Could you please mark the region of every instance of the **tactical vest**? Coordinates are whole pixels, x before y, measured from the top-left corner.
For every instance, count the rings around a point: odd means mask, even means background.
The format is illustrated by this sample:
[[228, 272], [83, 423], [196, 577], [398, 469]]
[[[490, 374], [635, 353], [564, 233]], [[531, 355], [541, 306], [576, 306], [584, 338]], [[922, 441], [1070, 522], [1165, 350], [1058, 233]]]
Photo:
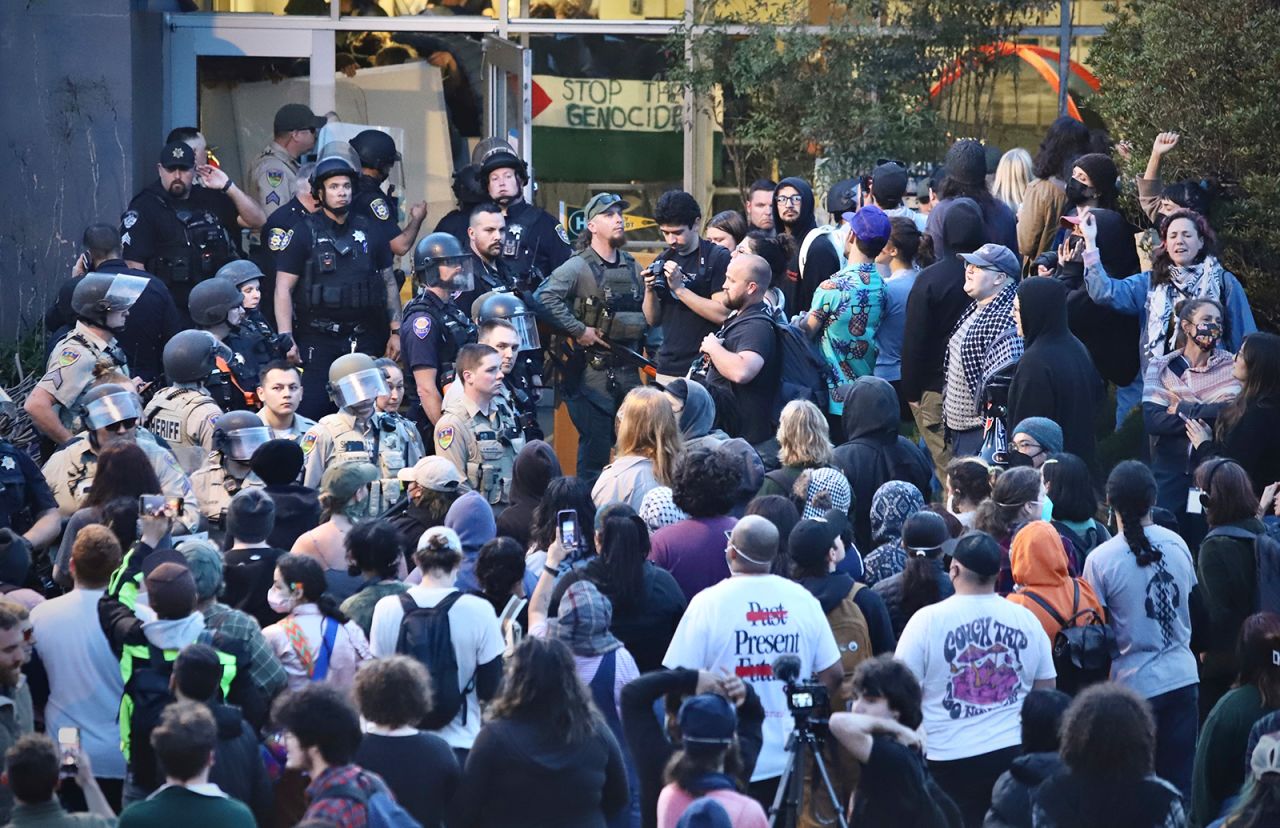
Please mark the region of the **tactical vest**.
[[257, 323], [249, 323], [247, 319], [238, 330], [230, 332], [223, 342], [234, 352], [229, 366], [238, 387], [244, 391], [247, 401], [251, 395], [250, 407], [257, 407], [256, 389], [258, 385], [261, 368], [273, 359], [270, 341], [272, 336], [268, 327], [265, 332]]
[[464, 311], [451, 302], [445, 303], [433, 294], [425, 291], [403, 308], [402, 318], [407, 319], [411, 314], [420, 312], [430, 316], [439, 331], [437, 354], [438, 362], [436, 378], [437, 389], [443, 394], [444, 389], [456, 379], [456, 357], [462, 346], [477, 342], [478, 329]]
[[204, 463], [197, 472], [191, 475], [191, 485], [201, 512], [210, 525], [210, 535], [221, 534], [225, 527], [225, 516], [231, 500], [245, 485], [245, 480], [236, 478], [226, 472], [221, 453], [217, 452], [205, 457], [205, 464], [216, 462], [207, 474], [197, 473], [205, 470]]
[[326, 416], [320, 422], [332, 440], [334, 450], [325, 467], [350, 461], [369, 462], [378, 468], [380, 479], [371, 485], [369, 515], [380, 514], [400, 499], [404, 486], [398, 479], [398, 472], [406, 466], [406, 440], [395, 421], [380, 413], [375, 413], [370, 420], [370, 431], [368, 437], [346, 424], [345, 419], [335, 415]]
[[498, 428], [476, 422], [474, 416], [468, 423], [468, 427], [473, 429], [477, 445], [478, 456], [468, 460], [466, 472], [469, 483], [492, 505], [509, 502], [514, 459], [525, 445], [524, 433], [508, 406], [500, 400], [496, 400]]
[[384, 309], [386, 305], [386, 290], [380, 275], [376, 272], [369, 249], [371, 231], [362, 226], [345, 228], [351, 232], [340, 235], [334, 233], [327, 220], [314, 214], [302, 219], [311, 230], [313, 239], [312, 248], [297, 295], [300, 310], [347, 318], [365, 316], [372, 309]]
[[183, 237], [162, 240], [154, 256], [148, 263], [147, 270], [167, 282], [178, 284], [195, 283], [214, 276], [219, 268], [236, 257], [235, 247], [226, 230], [215, 214], [208, 210], [194, 209], [172, 205], [168, 200], [156, 195], [157, 200], [168, 210], [175, 215], [183, 229]]
[[188, 387], [171, 386], [158, 392], [143, 411], [143, 425], [150, 431], [163, 439], [173, 452], [184, 472], [189, 475], [203, 464], [207, 452], [187, 427], [193, 412], [201, 406], [213, 401], [212, 397], [200, 389]]
[[[628, 256], [622, 261], [626, 266], [606, 267], [599, 263], [595, 256], [588, 256], [585, 251], [580, 255], [591, 269], [597, 289], [595, 294], [584, 296], [579, 295], [575, 303], [575, 315], [586, 325], [597, 329], [607, 339], [634, 348], [643, 338], [648, 325], [643, 312], [643, 286], [634, 272], [634, 265]], [[620, 256], [626, 255], [619, 251]]]
[[[64, 343], [73, 342], [84, 348], [86, 352], [80, 359], [88, 357], [88, 361], [95, 364], [105, 358], [109, 360], [127, 374], [127, 356], [117, 341], [101, 349], [78, 331], [74, 329], [53, 348], [53, 353], [61, 353]], [[67, 406], [58, 408], [59, 419], [63, 426], [74, 434], [83, 428], [81, 400], [94, 384], [90, 379], [81, 389], [74, 400]]]

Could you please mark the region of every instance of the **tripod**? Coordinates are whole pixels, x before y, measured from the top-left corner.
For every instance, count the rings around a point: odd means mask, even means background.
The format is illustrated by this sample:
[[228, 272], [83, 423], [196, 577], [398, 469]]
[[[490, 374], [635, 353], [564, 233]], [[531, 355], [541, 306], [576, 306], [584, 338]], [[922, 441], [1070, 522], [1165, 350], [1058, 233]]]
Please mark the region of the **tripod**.
[[776, 795], [770, 810], [769, 828], [794, 828], [798, 825], [803, 806], [803, 792], [805, 776], [805, 755], [811, 756], [813, 760], [840, 828], [848, 828], [843, 809], [830, 779], [822, 752], [822, 743], [807, 716], [796, 716], [796, 725], [787, 741], [786, 750], [789, 755], [785, 769], [780, 779]]

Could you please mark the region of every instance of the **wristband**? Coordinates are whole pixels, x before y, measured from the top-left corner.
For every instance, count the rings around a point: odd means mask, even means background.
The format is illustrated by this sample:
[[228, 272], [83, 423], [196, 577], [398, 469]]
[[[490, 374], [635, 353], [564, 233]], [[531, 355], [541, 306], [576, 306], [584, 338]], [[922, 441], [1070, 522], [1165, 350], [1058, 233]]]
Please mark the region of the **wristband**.
[[224, 193], [228, 192], [231, 187], [232, 187], [234, 183], [229, 177], [227, 183], [221, 188], [220, 192]]
[[561, 567], [553, 566], [544, 563], [543, 572], [550, 575], [554, 578], [558, 577], [562, 574], [563, 570]]

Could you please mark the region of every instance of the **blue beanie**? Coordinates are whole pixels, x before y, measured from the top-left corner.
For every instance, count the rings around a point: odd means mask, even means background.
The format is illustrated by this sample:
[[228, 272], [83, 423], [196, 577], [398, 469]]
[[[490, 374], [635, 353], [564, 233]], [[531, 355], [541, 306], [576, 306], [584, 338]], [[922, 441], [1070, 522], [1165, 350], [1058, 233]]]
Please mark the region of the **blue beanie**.
[[1043, 417], [1029, 417], [1018, 423], [1010, 432], [1011, 437], [1019, 433], [1024, 433], [1034, 438], [1048, 454], [1062, 453], [1064, 445], [1063, 433], [1059, 424], [1050, 419]]

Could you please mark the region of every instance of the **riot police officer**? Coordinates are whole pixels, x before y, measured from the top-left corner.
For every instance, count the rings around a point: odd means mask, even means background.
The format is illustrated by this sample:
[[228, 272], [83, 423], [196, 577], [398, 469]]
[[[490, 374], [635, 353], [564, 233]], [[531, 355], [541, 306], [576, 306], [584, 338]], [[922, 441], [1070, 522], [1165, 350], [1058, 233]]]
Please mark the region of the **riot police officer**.
[[130, 308], [149, 283], [146, 278], [124, 274], [89, 273], [80, 280], [73, 291], [72, 308], [77, 320], [75, 326], [51, 351], [44, 375], [27, 398], [24, 407], [36, 428], [56, 445], [64, 444], [80, 426], [80, 405], [94, 378], [99, 363], [107, 363], [128, 374], [126, 357], [114, 335], [124, 327]]
[[405, 428], [408, 424], [386, 416], [376, 410], [376, 399], [389, 393], [382, 373], [370, 356], [360, 353], [345, 355], [333, 361], [329, 371], [328, 392], [340, 411], [325, 416], [304, 436], [301, 445], [305, 457], [303, 475], [304, 485], [319, 489], [326, 468], [338, 463], [358, 461], [371, 463], [379, 469], [380, 481], [371, 495], [370, 514], [378, 514], [399, 499], [402, 487], [398, 479], [400, 469], [414, 465], [421, 456]]
[[351, 139], [350, 146], [359, 155], [361, 171], [351, 203], [351, 212], [369, 217], [395, 256], [403, 256], [412, 249], [426, 215], [426, 203], [421, 201], [408, 209], [408, 221], [403, 231], [399, 226], [399, 199], [381, 188], [394, 166], [401, 158], [390, 135], [380, 130], [368, 129], [359, 133]]
[[614, 417], [624, 395], [640, 383], [636, 363], [624, 357], [620, 346], [636, 351], [643, 342], [647, 327], [642, 308], [644, 286], [634, 259], [621, 248], [626, 243], [622, 213], [628, 205], [616, 194], [602, 193], [592, 198], [585, 207], [591, 244], [553, 272], [536, 293], [548, 323], [561, 334], [551, 348], [551, 357], [557, 365], [557, 386], [579, 435], [578, 477], [593, 482], [608, 460], [614, 440]]
[[450, 460], [473, 488], [484, 496], [496, 512], [509, 503], [512, 473], [515, 457], [524, 446], [525, 440], [521, 429], [502, 392], [501, 358], [497, 350], [487, 345], [472, 344], [462, 347], [458, 357], [458, 373], [463, 389], [460, 395], [452, 396], [434, 431], [436, 454]]
[[506, 270], [522, 289], [533, 290], [549, 274], [572, 256], [571, 242], [563, 225], [547, 212], [524, 201], [523, 190], [529, 183], [528, 167], [501, 138], [493, 138], [481, 143], [475, 150], [476, 161], [480, 166], [480, 178], [492, 200], [504, 211], [506, 224], [501, 256], [505, 262]]
[[542, 353], [535, 317], [518, 297], [509, 293], [493, 292], [481, 296], [476, 302], [476, 320], [479, 326], [479, 342], [494, 347], [502, 358], [503, 383], [512, 408], [516, 412], [526, 440], [543, 439], [543, 432], [538, 422], [537, 408], [541, 384], [541, 366], [534, 356]]
[[[277, 280], [274, 298], [277, 324], [281, 334], [292, 333], [296, 348], [288, 355], [291, 361], [312, 367], [303, 374], [304, 395], [300, 412], [314, 420], [331, 410], [325, 395], [325, 375], [331, 362], [341, 354], [357, 352], [397, 357], [400, 349], [400, 302], [389, 250], [365, 217], [348, 212], [356, 173], [341, 157], [328, 157], [317, 164], [311, 186], [321, 208], [298, 223], [287, 235], [277, 256]], [[295, 317], [295, 287], [297, 295], [297, 312]]]
[[[261, 207], [234, 184], [224, 171], [210, 165], [198, 166], [194, 152], [185, 142], [174, 140], [164, 146], [157, 167], [159, 180], [149, 185], [133, 198], [121, 219], [123, 254], [129, 265], [155, 275], [168, 286], [181, 313], [186, 308], [189, 291], [197, 283], [213, 276], [224, 263], [240, 256], [240, 222], [252, 229], [260, 228], [267, 219]], [[197, 177], [203, 186], [193, 186]]]
[[465, 245], [471, 254], [474, 283], [473, 289], [462, 293], [455, 300], [460, 308], [474, 318], [476, 301], [481, 295], [496, 291], [510, 293], [514, 292], [516, 287], [515, 280], [506, 272], [506, 263], [501, 257], [506, 223], [500, 207], [492, 202], [486, 202], [475, 207], [471, 214]]
[[454, 362], [460, 347], [476, 340], [476, 331], [467, 314], [450, 299], [454, 292], [470, 290], [473, 285], [470, 257], [451, 235], [434, 232], [420, 241], [414, 254], [414, 279], [422, 292], [405, 307], [404, 324], [400, 331], [402, 355], [412, 375], [418, 404], [414, 407], [412, 417], [424, 434], [429, 433], [442, 414], [443, 391], [454, 378]]
[[466, 245], [468, 241], [468, 228], [472, 211], [475, 206], [490, 200], [486, 187], [479, 178], [480, 165], [472, 163], [458, 170], [453, 174], [451, 187], [457, 206], [438, 222], [433, 231], [447, 233], [457, 238], [460, 244]]
[[205, 386], [217, 404], [225, 411], [255, 409], [258, 403], [255, 392], [257, 385], [257, 374], [249, 372], [250, 366], [245, 356], [231, 347], [232, 335], [239, 331], [245, 319], [242, 293], [230, 280], [215, 278], [203, 282], [192, 289], [189, 300], [189, 312], [195, 324], [202, 330], [212, 335], [226, 350], [216, 354], [215, 370], [205, 381]]
[[232, 366], [238, 381], [247, 391], [254, 388], [264, 366], [273, 360], [285, 358], [293, 343], [291, 335], [278, 336], [261, 313], [261, 285], [264, 275], [258, 266], [250, 260], [238, 260], [229, 263], [219, 270], [217, 276], [232, 283], [242, 293], [244, 316], [238, 327], [233, 327], [224, 340], [235, 356]]
[[[126, 386], [107, 383], [92, 387], [84, 396], [84, 430], [51, 456], [42, 471], [63, 516], [70, 516], [79, 508], [95, 477], [98, 453], [107, 446], [119, 440], [133, 441], [143, 450], [160, 483], [162, 494], [171, 497], [183, 497], [187, 504], [195, 503], [191, 483], [171, 453], [158, 445], [149, 435], [144, 440], [136, 430], [142, 412], [138, 395]], [[193, 508], [185, 510], [178, 520], [190, 531], [195, 531], [199, 523], [199, 513]]]
[[212, 436], [213, 451], [206, 456], [202, 465], [190, 478], [200, 513], [206, 520], [211, 540], [219, 543], [225, 531], [225, 516], [232, 497], [243, 488], [264, 486], [262, 482], [252, 471], [250, 463], [254, 452], [271, 438], [270, 432], [256, 413], [246, 411], [233, 411], [220, 416], [214, 426]]
[[142, 420], [144, 427], [164, 440], [173, 452], [184, 472], [189, 475], [198, 470], [213, 449], [213, 433], [216, 421], [223, 411], [203, 385], [217, 370], [217, 358], [221, 355], [225, 360], [231, 351], [206, 330], [187, 330], [179, 333], [166, 346], [163, 353], [164, 372], [171, 384], [156, 393], [144, 409]]

